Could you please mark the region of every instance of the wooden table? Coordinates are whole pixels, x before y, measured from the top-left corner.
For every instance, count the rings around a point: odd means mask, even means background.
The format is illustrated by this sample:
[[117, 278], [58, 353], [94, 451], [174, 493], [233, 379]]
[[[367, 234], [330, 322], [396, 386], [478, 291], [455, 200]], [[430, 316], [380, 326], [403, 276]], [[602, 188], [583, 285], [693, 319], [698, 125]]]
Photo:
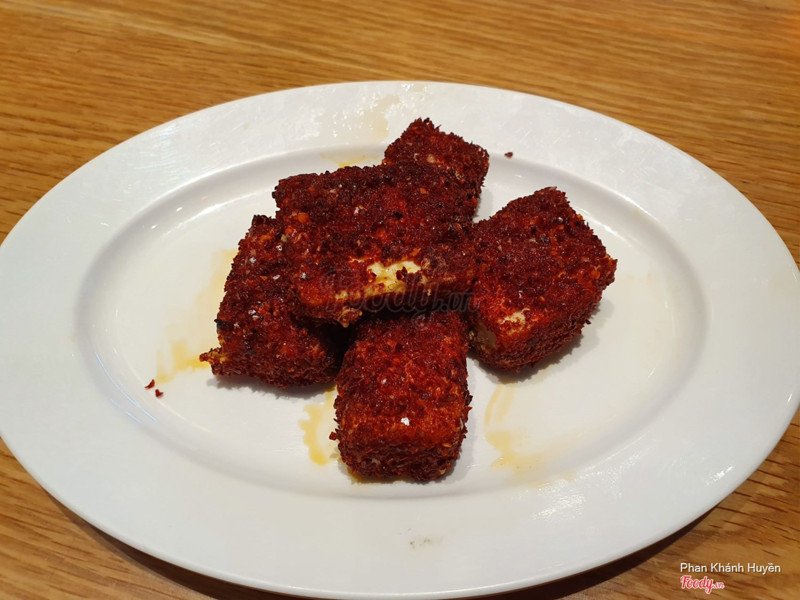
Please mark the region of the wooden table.
[[[262, 0], [175, 2], [151, 0], [3, 0], [0, 11], [0, 240], [45, 192], [79, 166], [128, 137], [183, 114], [240, 97], [293, 87], [332, 82], [385, 79], [438, 80], [500, 87], [547, 96], [602, 112], [659, 136], [713, 168], [747, 196], [769, 220], [800, 263], [800, 5], [793, 0], [606, 3], [602, 2], [424, 2], [270, 3]], [[748, 563], [780, 565], [780, 574], [731, 573], [715, 577], [726, 586], [711, 593], [723, 598], [800, 598], [800, 422], [797, 415], [780, 443], [756, 472], [717, 507], [675, 535], [620, 561], [572, 578], [506, 596], [510, 598], [698, 597], [701, 591], [680, 590], [681, 564]], [[213, 580], [159, 561], [110, 538], [75, 516], [41, 489], [0, 444], [0, 598], [270, 598], [274, 596]]]

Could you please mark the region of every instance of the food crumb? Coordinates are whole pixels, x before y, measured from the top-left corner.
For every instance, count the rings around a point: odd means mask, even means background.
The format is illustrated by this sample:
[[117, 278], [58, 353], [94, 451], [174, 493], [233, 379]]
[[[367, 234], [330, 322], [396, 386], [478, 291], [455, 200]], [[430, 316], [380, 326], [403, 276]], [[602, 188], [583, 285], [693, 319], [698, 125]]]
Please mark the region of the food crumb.
[[145, 386], [145, 389], [151, 389], [155, 386], [155, 382], [154, 379], [151, 379], [149, 383]]
[[512, 158], [513, 156], [513, 152], [511, 151], [509, 151], [504, 154], [504, 156], [507, 158]]
[[155, 395], [158, 399], [159, 398], [162, 396], [163, 396], [163, 392], [158, 389], [155, 389]]

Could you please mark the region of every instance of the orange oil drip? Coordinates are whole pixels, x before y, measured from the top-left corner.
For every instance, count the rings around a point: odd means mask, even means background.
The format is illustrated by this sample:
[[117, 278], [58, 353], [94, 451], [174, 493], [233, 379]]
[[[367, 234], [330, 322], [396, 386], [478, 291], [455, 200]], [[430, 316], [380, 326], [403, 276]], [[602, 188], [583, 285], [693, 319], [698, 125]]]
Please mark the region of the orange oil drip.
[[542, 456], [537, 453], [527, 453], [523, 451], [526, 439], [526, 431], [506, 421], [514, 401], [514, 387], [508, 384], [499, 384], [492, 395], [487, 406], [484, 418], [485, 435], [486, 440], [500, 453], [491, 466], [499, 468], [507, 468], [517, 472], [529, 471], [542, 463]]
[[214, 322], [224, 291], [224, 285], [231, 267], [231, 263], [238, 250], [219, 250], [212, 257], [209, 280], [196, 297], [193, 305], [182, 312], [180, 319], [167, 327], [167, 348], [159, 350], [157, 354], [155, 382], [159, 384], [171, 381], [180, 373], [209, 367], [208, 364], [199, 360], [199, 355], [218, 344], [215, 331]]
[[324, 153], [320, 156], [324, 159], [330, 160], [336, 164], [338, 168], [368, 164], [376, 164], [380, 161], [382, 157], [377, 155], [364, 154], [360, 155], [349, 155], [341, 153]]
[[334, 402], [337, 395], [336, 388], [326, 391], [324, 402], [320, 404], [309, 404], [303, 409], [306, 417], [298, 422], [304, 433], [303, 441], [308, 450], [309, 457], [313, 463], [322, 466], [329, 463], [337, 457], [337, 447], [335, 441], [329, 439], [329, 435], [335, 428], [335, 418]]
[[[160, 352], [156, 376], [155, 379], [158, 383], [162, 383], [170, 381], [180, 372], [189, 371], [207, 367], [207, 363], [200, 361], [199, 356], [200, 353], [190, 350], [187, 340], [182, 339], [171, 341], [169, 347], [168, 359], [164, 359], [164, 354]], [[169, 363], [169, 368], [165, 367]]]

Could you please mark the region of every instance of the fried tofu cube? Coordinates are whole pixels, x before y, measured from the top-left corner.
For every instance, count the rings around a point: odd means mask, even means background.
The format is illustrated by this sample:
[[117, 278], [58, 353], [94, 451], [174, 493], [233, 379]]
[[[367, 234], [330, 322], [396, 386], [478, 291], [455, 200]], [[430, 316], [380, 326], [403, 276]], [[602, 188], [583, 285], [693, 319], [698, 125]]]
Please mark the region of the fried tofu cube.
[[298, 175], [281, 180], [273, 193], [279, 209], [279, 216], [285, 224], [285, 239], [291, 267], [290, 279], [302, 313], [311, 318], [348, 325], [358, 320], [364, 311], [408, 307], [419, 308], [446, 301], [451, 295], [468, 293], [474, 274], [475, 259], [470, 236], [472, 209], [468, 200], [470, 192], [443, 169], [427, 165], [405, 164], [364, 167], [346, 167], [333, 172]]
[[565, 194], [555, 188], [546, 188], [528, 196], [514, 200], [490, 218], [476, 224], [474, 231], [475, 247], [478, 260], [478, 274], [473, 284], [467, 315], [470, 326], [470, 343], [478, 358], [489, 366], [502, 369], [517, 370], [538, 361], [561, 348], [578, 336], [600, 302], [603, 290], [614, 280], [617, 261], [610, 257], [601, 241], [569, 204]]
[[464, 436], [471, 397], [467, 387], [466, 357], [468, 348], [466, 323], [460, 313], [450, 311], [401, 316], [390, 319], [367, 318], [358, 323], [355, 341], [345, 355], [342, 368], [336, 380], [338, 393], [335, 403], [337, 428], [331, 437], [337, 439], [341, 458], [353, 474], [366, 478], [400, 478], [422, 481], [439, 479], [448, 473], [459, 454]]
[[478, 145], [466, 141], [456, 134], [443, 132], [428, 119], [417, 119], [409, 125], [399, 138], [390, 144], [385, 152], [383, 162], [387, 164], [416, 163], [433, 165], [444, 169], [453, 174], [458, 181], [472, 191], [469, 200], [472, 204], [474, 216], [480, 192], [489, 167], [489, 156], [487, 151]]
[[247, 233], [241, 241], [225, 284], [225, 291], [216, 320], [219, 346], [201, 355], [200, 359], [210, 364], [214, 374], [220, 376], [248, 376], [282, 388], [292, 386], [334, 381], [344, 349], [338, 328], [306, 323], [294, 317], [292, 294], [288, 293], [287, 263], [285, 259], [284, 244], [281, 240], [282, 228], [275, 219], [264, 216], [255, 216]]

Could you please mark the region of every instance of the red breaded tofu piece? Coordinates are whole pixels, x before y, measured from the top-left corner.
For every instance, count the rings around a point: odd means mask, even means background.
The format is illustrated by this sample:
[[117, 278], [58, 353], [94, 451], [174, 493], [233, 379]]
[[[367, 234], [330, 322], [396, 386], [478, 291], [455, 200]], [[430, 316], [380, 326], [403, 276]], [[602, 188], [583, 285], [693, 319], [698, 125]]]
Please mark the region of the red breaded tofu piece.
[[493, 367], [514, 370], [534, 363], [562, 347], [579, 334], [600, 302], [603, 290], [614, 280], [616, 261], [610, 257], [601, 241], [569, 204], [565, 194], [555, 188], [546, 188], [526, 197], [514, 200], [490, 218], [476, 224], [474, 231], [475, 247], [479, 265], [468, 307], [471, 345], [480, 360]]
[[467, 387], [466, 355], [468, 350], [467, 327], [460, 312], [437, 312], [400, 316], [390, 319], [366, 318], [358, 324], [354, 342], [347, 352], [336, 380], [338, 391], [335, 406], [337, 427], [331, 438], [337, 440], [342, 460], [353, 474], [366, 478], [401, 478], [423, 481], [434, 480], [446, 475], [459, 455], [464, 436], [471, 397]]
[[281, 240], [282, 228], [275, 219], [264, 216], [254, 216], [249, 230], [240, 243], [225, 285], [225, 291], [216, 320], [219, 346], [201, 355], [200, 359], [211, 364], [213, 374], [220, 376], [249, 376], [279, 387], [284, 387], [334, 381], [344, 349], [340, 339], [341, 335], [334, 328], [304, 323], [293, 316], [293, 299], [288, 289], [284, 244]]
[[422, 307], [447, 300], [452, 294], [467, 294], [474, 275], [474, 256], [470, 236], [472, 208], [467, 201], [470, 192], [456, 182], [447, 171], [433, 166], [410, 164], [367, 167], [346, 167], [333, 172], [298, 175], [281, 180], [273, 193], [279, 208], [279, 216], [285, 224], [285, 237], [291, 268], [290, 278], [302, 311], [306, 316], [347, 326], [360, 318], [363, 311], [376, 311], [384, 308]]
[[397, 164], [409, 162], [434, 165], [451, 172], [459, 182], [467, 186], [471, 191], [470, 201], [473, 205], [473, 216], [476, 209], [479, 194], [489, 167], [489, 156], [487, 151], [478, 145], [466, 141], [456, 134], [443, 132], [429, 119], [417, 119], [409, 125], [399, 138], [389, 145], [385, 152], [383, 162], [387, 164]]

